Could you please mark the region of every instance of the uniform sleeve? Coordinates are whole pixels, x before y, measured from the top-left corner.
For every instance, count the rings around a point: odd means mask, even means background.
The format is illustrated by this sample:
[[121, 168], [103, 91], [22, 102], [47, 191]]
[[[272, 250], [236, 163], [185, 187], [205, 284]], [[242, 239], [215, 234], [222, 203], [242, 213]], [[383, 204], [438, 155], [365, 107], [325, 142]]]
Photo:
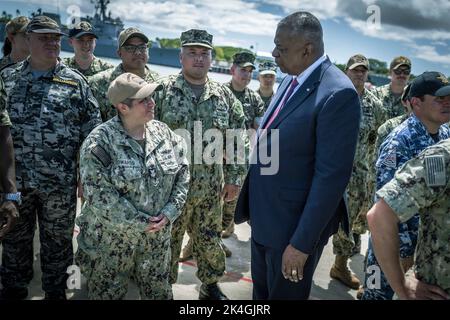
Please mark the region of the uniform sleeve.
[[85, 202], [83, 206], [88, 206], [89, 210], [104, 221], [111, 223], [116, 227], [125, 229], [131, 226], [133, 220], [126, 217], [145, 216], [145, 213], [141, 213], [135, 208], [133, 204], [119, 194], [118, 190], [114, 186], [111, 181], [110, 174], [110, 167], [111, 161], [105, 137], [98, 135], [94, 136], [90, 135], [83, 145], [80, 154], [80, 174], [83, 187]]
[[0, 79], [0, 126], [10, 126], [12, 125], [7, 112], [6, 107], [6, 93], [4, 89], [4, 84], [1, 78]]
[[108, 120], [108, 109], [110, 106], [108, 101], [106, 95], [108, 88], [106, 84], [106, 81], [102, 75], [98, 74], [88, 78], [89, 86], [93, 95], [97, 102], [98, 108], [102, 121], [105, 122]]
[[394, 139], [389, 139], [382, 144], [380, 153], [376, 163], [377, 178], [376, 185], [377, 191], [393, 178], [396, 171], [399, 167], [411, 158], [408, 156], [408, 152], [405, 147], [405, 144], [398, 140]]
[[254, 122], [253, 124], [258, 127], [259, 127], [261, 122], [264, 115], [265, 109], [265, 104], [261, 97], [256, 93], [254, 94], [255, 100], [255, 117]]
[[154, 83], [158, 81], [157, 80], [161, 77], [160, 76], [157, 72], [150, 70], [149, 75], [146, 77], [146, 81], [150, 83]]
[[[247, 173], [247, 168], [245, 160], [245, 156], [249, 153], [249, 142], [245, 128], [245, 117], [242, 105], [236, 97], [230, 91], [228, 95], [229, 107], [229, 129], [234, 129], [234, 134], [238, 137], [235, 139], [228, 139], [224, 137], [225, 141], [224, 145], [225, 147], [226, 161], [224, 165], [224, 172], [225, 184], [238, 185], [242, 185], [242, 177]], [[226, 150], [233, 150], [233, 154], [228, 154]], [[239, 149], [238, 145], [244, 146], [244, 150]], [[243, 153], [239, 152], [243, 151]]]
[[427, 170], [432, 171], [431, 166], [427, 168], [426, 157], [442, 154], [438, 147], [434, 146], [425, 150], [417, 157], [410, 160], [396, 172], [395, 177], [377, 192], [377, 196], [384, 199], [389, 206], [396, 212], [401, 222], [405, 222], [412, 217], [421, 209], [431, 206], [437, 200], [441, 199], [445, 196], [445, 192], [449, 187], [449, 170], [447, 168], [450, 162], [448, 156], [443, 167], [447, 171], [444, 182], [440, 185], [430, 186], [427, 183]]
[[178, 218], [181, 213], [184, 206], [189, 188], [189, 184], [190, 176], [189, 172], [188, 161], [186, 157], [187, 153], [187, 147], [186, 143], [184, 139], [174, 133], [169, 129], [171, 139], [175, 154], [177, 158], [177, 161], [180, 167], [176, 175], [171, 193], [169, 199], [161, 211], [170, 221], [172, 223]]
[[81, 139], [83, 141], [95, 127], [102, 123], [101, 117], [100, 115], [98, 103], [93, 94], [87, 83], [83, 83], [81, 87], [84, 107], [84, 111], [82, 116]]

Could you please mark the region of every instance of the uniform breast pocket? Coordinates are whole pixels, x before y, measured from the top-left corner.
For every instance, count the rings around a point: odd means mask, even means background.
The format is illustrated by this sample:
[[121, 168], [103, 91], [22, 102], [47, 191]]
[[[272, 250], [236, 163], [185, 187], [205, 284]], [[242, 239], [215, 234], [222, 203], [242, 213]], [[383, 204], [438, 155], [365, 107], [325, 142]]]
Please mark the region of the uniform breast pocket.
[[138, 180], [142, 179], [143, 175], [142, 168], [137, 166], [129, 165], [117, 165], [112, 167], [111, 172], [111, 179], [113, 183], [123, 195], [133, 190], [135, 185], [138, 185]]
[[227, 129], [229, 126], [229, 113], [227, 107], [224, 105], [219, 104], [215, 110], [214, 109], [213, 118], [213, 125], [218, 128], [221, 129]]
[[179, 167], [176, 157], [170, 142], [165, 142], [157, 148], [156, 153], [156, 159], [158, 163], [164, 174], [167, 174], [172, 175], [176, 173], [178, 171]]

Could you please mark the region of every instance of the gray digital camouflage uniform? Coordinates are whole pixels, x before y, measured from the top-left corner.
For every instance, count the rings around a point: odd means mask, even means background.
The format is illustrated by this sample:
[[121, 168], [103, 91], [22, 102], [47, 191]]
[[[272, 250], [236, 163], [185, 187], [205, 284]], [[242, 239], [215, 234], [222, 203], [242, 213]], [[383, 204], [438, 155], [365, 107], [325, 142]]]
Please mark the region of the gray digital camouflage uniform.
[[[170, 263], [170, 242], [172, 225], [179, 215], [185, 202], [188, 190], [189, 174], [185, 141], [174, 133], [164, 124], [158, 121], [151, 121], [147, 124], [145, 136], [145, 150], [126, 133], [118, 115], [93, 131], [83, 145], [80, 156], [80, 170], [84, 191], [85, 201], [80, 215], [77, 220], [81, 230], [78, 237], [79, 249], [76, 262], [81, 266], [82, 273], [87, 277], [89, 299], [121, 299], [126, 295], [128, 282], [131, 277], [135, 280], [139, 287], [141, 298], [152, 299], [172, 299], [172, 291], [169, 283]], [[163, 229], [155, 233], [143, 232], [149, 223], [148, 218], [162, 213], [171, 221]]]
[[14, 64], [14, 61], [12, 60], [10, 55], [9, 55], [2, 57], [0, 60], [0, 70], [6, 67], [6, 66]]
[[[224, 184], [240, 185], [242, 176], [246, 171], [246, 164], [228, 164], [224, 165], [221, 158], [218, 163], [209, 164], [190, 162], [191, 181], [188, 196], [185, 207], [179, 219], [175, 222], [172, 232], [172, 260], [171, 283], [175, 283], [177, 279], [179, 258], [183, 236], [186, 230], [193, 241], [193, 252], [197, 259], [198, 268], [197, 277], [205, 284], [215, 283], [222, 277], [225, 269], [225, 256], [221, 247], [222, 213], [223, 198], [221, 194]], [[197, 100], [192, 90], [181, 73], [161, 80], [164, 89], [156, 93], [156, 102], [155, 117], [167, 124], [172, 130], [184, 129], [191, 135], [191, 141], [187, 144], [195, 157], [195, 148], [200, 148], [203, 152], [205, 146], [212, 140], [202, 142], [202, 138], [196, 140], [194, 128], [198, 127], [203, 133], [209, 129], [217, 129], [226, 137], [225, 130], [230, 129], [240, 129], [238, 133], [241, 141], [245, 141], [248, 149], [248, 141], [245, 134], [245, 116], [241, 105], [228, 88], [208, 79], [202, 96]], [[235, 142], [228, 139], [223, 146], [224, 151], [228, 142], [236, 151]]]
[[9, 118], [8, 113], [6, 109], [6, 94], [3, 81], [1, 77], [0, 78], [0, 126], [11, 126], [11, 122]]
[[73, 264], [73, 253], [72, 240], [76, 207], [77, 165], [77, 154], [84, 139], [94, 127], [101, 123], [97, 102], [93, 96], [84, 77], [80, 74], [59, 62], [53, 70], [38, 78], [34, 78], [30, 64], [27, 60], [0, 71], [5, 83], [7, 95], [7, 107], [11, 120], [14, 126], [10, 128], [14, 143], [16, 166], [16, 184], [23, 197], [18, 223], [3, 241], [2, 266], [0, 271], [3, 287], [26, 287], [33, 277], [33, 240], [37, 215], [39, 224], [41, 251], [42, 282], [44, 291], [49, 292], [66, 289], [67, 267]]

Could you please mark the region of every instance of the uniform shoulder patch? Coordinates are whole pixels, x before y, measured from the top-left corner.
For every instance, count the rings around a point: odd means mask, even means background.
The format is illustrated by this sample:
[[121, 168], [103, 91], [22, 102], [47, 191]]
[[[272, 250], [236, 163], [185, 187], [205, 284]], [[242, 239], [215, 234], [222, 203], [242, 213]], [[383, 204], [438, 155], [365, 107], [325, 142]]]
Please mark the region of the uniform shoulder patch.
[[102, 163], [104, 167], [108, 167], [111, 163], [111, 158], [109, 154], [105, 151], [105, 149], [98, 145], [95, 145], [91, 150], [92, 154]]
[[424, 160], [425, 164], [426, 175], [425, 177], [427, 186], [431, 187], [446, 186], [446, 173], [445, 160], [443, 155], [431, 155], [429, 156], [425, 156]]
[[63, 79], [55, 76], [55, 77], [52, 78], [52, 81], [55, 82], [56, 82], [72, 86], [78, 87], [78, 83], [75, 81]]
[[383, 163], [386, 167], [395, 168], [397, 167], [397, 163], [396, 159], [397, 159], [396, 153], [394, 148], [392, 151], [391, 149], [387, 155], [386, 153], [386, 155], [382, 161], [382, 165]]

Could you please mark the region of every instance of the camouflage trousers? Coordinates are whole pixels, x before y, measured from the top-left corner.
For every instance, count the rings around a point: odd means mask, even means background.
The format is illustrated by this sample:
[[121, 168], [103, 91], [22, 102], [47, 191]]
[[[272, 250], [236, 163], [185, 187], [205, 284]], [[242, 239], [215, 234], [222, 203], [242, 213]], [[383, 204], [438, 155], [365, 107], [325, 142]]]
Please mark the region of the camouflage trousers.
[[353, 237], [353, 234], [363, 234], [366, 230], [366, 214], [369, 208], [369, 191], [366, 184], [367, 182], [365, 178], [361, 175], [357, 175], [353, 174], [351, 178], [347, 189], [350, 235], [346, 235], [344, 230], [340, 227], [337, 233], [333, 235], [333, 252], [335, 255], [348, 256], [352, 256], [352, 250], [355, 245]]
[[88, 234], [83, 236], [81, 231], [79, 237], [84, 237], [83, 243], [95, 243], [96, 245], [87, 249], [80, 247], [76, 254], [76, 262], [87, 281], [88, 298], [92, 300], [116, 300], [123, 299], [127, 292], [129, 279], [133, 279], [139, 289], [141, 299], [168, 300], [173, 298], [171, 286], [169, 282], [170, 246], [170, 227], [166, 227], [158, 232], [153, 234], [141, 232], [133, 232], [133, 239], [124, 236], [114, 228], [106, 228], [100, 225], [96, 225], [100, 230], [96, 237]]
[[27, 287], [33, 277], [33, 264], [34, 260], [33, 241], [36, 225], [36, 216], [38, 220], [40, 244], [40, 254], [42, 274], [42, 287], [45, 292], [66, 289], [66, 283], [68, 276], [66, 272], [68, 267], [73, 264], [73, 249], [72, 242], [76, 209], [76, 188], [62, 187], [51, 192], [44, 192], [36, 189], [22, 190], [23, 202], [19, 209], [20, 216], [15, 227], [3, 240], [2, 265], [0, 270], [1, 282], [4, 287]]
[[182, 242], [186, 230], [193, 243], [193, 254], [197, 261], [198, 270], [196, 275], [202, 283], [207, 284], [218, 282], [223, 275], [225, 270], [225, 255], [221, 245], [222, 217], [222, 211], [223, 201], [219, 193], [212, 194], [211, 191], [209, 195], [199, 196], [193, 196], [189, 193], [185, 206], [181, 215], [175, 222], [173, 226], [171, 243], [172, 253], [172, 262], [170, 279], [170, 283], [176, 283], [178, 274], [178, 265]]
[[223, 230], [227, 229], [232, 223], [234, 219], [234, 216], [237, 203], [237, 197], [236, 199], [230, 202], [224, 202], [223, 209], [222, 229]]
[[[374, 252], [371, 237], [369, 237], [369, 243], [366, 255], [366, 259], [364, 289], [364, 293], [361, 300], [392, 300], [394, 292], [390, 285], [377, 260]], [[414, 256], [415, 250], [417, 244], [419, 223], [421, 222], [418, 214], [416, 215], [404, 223], [398, 223], [399, 237], [399, 253], [401, 259], [409, 258]], [[372, 281], [378, 282], [379, 286], [371, 285]], [[378, 275], [380, 276], [377, 280], [373, 277]]]

